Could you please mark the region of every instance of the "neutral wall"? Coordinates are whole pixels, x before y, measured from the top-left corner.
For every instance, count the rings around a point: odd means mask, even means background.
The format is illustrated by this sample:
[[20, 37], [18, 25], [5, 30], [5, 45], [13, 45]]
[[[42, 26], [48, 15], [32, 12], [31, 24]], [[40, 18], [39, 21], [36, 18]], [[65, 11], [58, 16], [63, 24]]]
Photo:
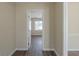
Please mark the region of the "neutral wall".
[[61, 3], [55, 3], [55, 10], [54, 8], [55, 13], [54, 11], [55, 16], [53, 17], [55, 17], [54, 26], [54, 30], [55, 38], [54, 42], [55, 42], [54, 46], [55, 50], [57, 53], [57, 54], [62, 56], [63, 54], [63, 3], [59, 2]]
[[26, 6], [21, 6], [24, 4], [17, 4], [16, 2], [16, 48], [19, 49], [25, 49], [29, 46], [27, 46], [26, 34], [26, 30], [25, 32], [26, 26], [25, 27], [26, 24], [25, 22], [26, 18], [26, 11], [25, 10], [27, 9], [23, 8]]
[[4, 56], [11, 55], [11, 53], [15, 50], [16, 46], [15, 43], [16, 45], [15, 36], [15, 3], [9, 3], [5, 2], [7, 3], [0, 2], [0, 57], [2, 54], [2, 56], [6, 55]]
[[50, 33], [49, 35], [50, 39], [50, 49], [53, 50], [54, 49], [55, 41], [54, 43], [55, 37], [54, 31], [55, 33], [54, 28], [54, 23], [55, 17], [54, 19], [55, 15], [54, 13], [55, 9], [54, 11], [55, 7], [55, 3], [50, 3], [50, 7], [49, 5], [50, 9], [50, 25], [49, 23]]
[[71, 2], [73, 3], [68, 3], [68, 16], [69, 22], [68, 20], [69, 27], [68, 25], [69, 32], [69, 36], [68, 45], [68, 49], [71, 50], [75, 51], [78, 50], [79, 52], [79, 46], [78, 48], [79, 42], [79, 25], [78, 27], [79, 23], [79, 3], [75, 3]]
[[[27, 33], [26, 33], [26, 20], [28, 19], [26, 17], [27, 15], [26, 15], [26, 11], [27, 9], [33, 9], [33, 8], [36, 8], [36, 9], [43, 9], [44, 10], [44, 17], [43, 18], [45, 20], [45, 23], [44, 23], [44, 31], [46, 32], [42, 34], [46, 35], [43, 37], [44, 40], [43, 40], [43, 49], [46, 49], [47, 50], [47, 49], [50, 49], [50, 39], [49, 39], [49, 4], [48, 3], [16, 3], [16, 48], [22, 50], [24, 49], [24, 50], [28, 48], [27, 44], [28, 45], [28, 42], [26, 37], [27, 37]], [[38, 7], [39, 6], [39, 7]], [[52, 44], [53, 45], [53, 44]], [[53, 46], [52, 47], [53, 47]]]

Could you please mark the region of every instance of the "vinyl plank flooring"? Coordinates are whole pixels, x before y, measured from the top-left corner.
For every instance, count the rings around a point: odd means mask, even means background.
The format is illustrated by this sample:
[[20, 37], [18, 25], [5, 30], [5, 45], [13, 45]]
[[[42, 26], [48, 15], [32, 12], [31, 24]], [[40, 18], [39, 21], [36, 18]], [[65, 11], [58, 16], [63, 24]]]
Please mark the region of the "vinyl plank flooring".
[[35, 56], [42, 56], [42, 36], [40, 35], [32, 35], [31, 38], [31, 48], [28, 50], [31, 51], [32, 55]]
[[29, 51], [17, 51], [11, 56], [56, 56], [56, 55], [54, 51], [42, 51], [42, 55], [31, 55], [33, 54]]
[[42, 36], [40, 35], [32, 35], [31, 38], [31, 46], [29, 50], [30, 51], [17, 51], [12, 55], [15, 56], [56, 56], [55, 52], [53, 51], [41, 51], [43, 50], [42, 47]]
[[53, 51], [43, 51], [43, 56], [56, 56], [55, 52]]
[[79, 51], [68, 51], [68, 56], [79, 56]]
[[11, 56], [24, 56], [27, 51], [17, 51]]

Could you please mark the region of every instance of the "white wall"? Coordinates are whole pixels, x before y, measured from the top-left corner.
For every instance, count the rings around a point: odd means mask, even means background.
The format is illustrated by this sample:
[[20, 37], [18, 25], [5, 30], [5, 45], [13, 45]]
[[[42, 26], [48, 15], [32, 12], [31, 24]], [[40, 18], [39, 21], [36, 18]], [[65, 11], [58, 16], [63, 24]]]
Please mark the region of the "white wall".
[[[28, 46], [27, 42], [27, 40], [26, 36], [27, 38], [26, 27], [26, 22], [25, 21], [27, 20], [26, 15], [27, 17], [26, 12], [26, 10], [29, 9], [35, 9], [33, 8], [39, 9], [43, 9], [44, 11], [44, 17], [43, 17], [45, 21], [44, 27], [46, 27], [44, 29], [45, 33], [42, 33], [46, 36], [44, 38], [45, 40], [43, 42], [43, 49], [50, 49], [50, 45], [49, 32], [49, 4], [47, 3], [16, 3], [16, 45], [17, 49], [24, 49], [28, 48], [27, 44]], [[38, 6], [39, 6], [39, 7], [38, 8]]]
[[16, 26], [15, 21], [15, 3], [9, 3], [5, 2], [7, 3], [0, 2], [0, 56], [3, 55], [1, 56], [6, 56], [11, 55], [11, 53], [15, 50], [16, 46], [15, 35], [15, 24]]
[[54, 13], [55, 11], [54, 12], [55, 7], [55, 3], [50, 3], [50, 7], [49, 5], [50, 9], [50, 25], [49, 23], [50, 32], [49, 36], [50, 38], [50, 49], [53, 50], [54, 49], [55, 41], [54, 43], [55, 38], [55, 34], [53, 33], [55, 33], [54, 28], [55, 25], [54, 24], [55, 20], [54, 22], [55, 18], [54, 19], [55, 15]]
[[71, 2], [73, 3], [68, 3], [68, 16], [69, 22], [68, 20], [69, 28], [68, 26], [69, 32], [69, 36], [68, 45], [68, 49], [71, 50], [75, 51], [78, 50], [79, 52], [79, 46], [78, 48], [79, 42], [79, 25], [78, 27], [79, 23], [79, 3], [77, 3]]
[[26, 28], [26, 22], [25, 24], [26, 20], [25, 22], [26, 18], [26, 10], [23, 5], [22, 7], [22, 4], [17, 4], [16, 2], [16, 48], [21, 50], [22, 49], [26, 49], [27, 47], [26, 32], [25, 30]]
[[[42, 18], [43, 14], [42, 16], [42, 10], [36, 9], [32, 9], [31, 12], [31, 18]], [[39, 12], [38, 13], [38, 11], [39, 11]]]
[[63, 3], [60, 2], [59, 4], [59, 2], [55, 4], [55, 10], [54, 8], [55, 14], [54, 12], [55, 16], [54, 27], [55, 29], [54, 30], [55, 38], [54, 43], [55, 41], [54, 47], [55, 45], [55, 50], [57, 53], [57, 54], [62, 56], [63, 54], [63, 39], [64, 41], [63, 36], [63, 13], [64, 15], [63, 10]]

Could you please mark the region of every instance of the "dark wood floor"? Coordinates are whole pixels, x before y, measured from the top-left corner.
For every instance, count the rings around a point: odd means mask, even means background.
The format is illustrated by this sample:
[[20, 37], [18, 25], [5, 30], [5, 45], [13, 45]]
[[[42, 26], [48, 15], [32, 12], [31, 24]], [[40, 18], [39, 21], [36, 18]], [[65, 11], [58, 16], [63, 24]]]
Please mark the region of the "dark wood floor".
[[[11, 56], [36, 56], [31, 54], [34, 54], [28, 51], [17, 51]], [[56, 56], [55, 52], [53, 51], [42, 51], [42, 55], [35, 55], [38, 56]]]
[[68, 56], [79, 56], [79, 51], [68, 51]]
[[35, 36], [34, 35], [30, 38], [32, 38], [31, 41], [31, 46], [29, 50], [30, 51], [17, 51], [12, 55], [15, 56], [56, 56], [55, 52], [53, 51], [41, 51], [43, 50], [42, 47], [42, 36], [39, 36], [41, 35]]

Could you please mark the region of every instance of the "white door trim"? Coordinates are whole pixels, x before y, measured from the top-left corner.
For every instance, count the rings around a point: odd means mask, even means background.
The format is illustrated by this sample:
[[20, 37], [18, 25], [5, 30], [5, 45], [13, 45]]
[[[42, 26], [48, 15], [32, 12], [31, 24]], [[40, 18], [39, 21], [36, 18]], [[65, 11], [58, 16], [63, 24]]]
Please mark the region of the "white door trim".
[[[30, 17], [31, 15], [29, 16], [29, 13], [31, 11], [31, 9], [26, 9], [26, 24], [25, 25], [26, 25], [26, 41], [27, 42], [26, 45], [27, 45], [26, 49], [28, 50], [30, 48], [31, 45], [31, 43], [29, 43], [29, 38], [31, 40], [31, 36], [30, 37], [28, 35], [31, 34], [31, 32], [29, 32], [29, 25], [28, 24], [29, 24], [29, 22], [31, 19], [29, 20], [28, 17]], [[30, 41], [31, 42], [31, 41]], [[28, 45], [29, 44], [29, 45]]]
[[[26, 20], [27, 18], [26, 23], [26, 35], [27, 45], [27, 49], [29, 50], [28, 42], [29, 42], [27, 33], [28, 34], [29, 34], [28, 29], [28, 23], [29, 21], [27, 17], [28, 17], [27, 13], [28, 15], [28, 12], [30, 12], [34, 9], [36, 9], [38, 8], [33, 8], [33, 9], [31, 8], [27, 9], [26, 10], [27, 14], [26, 15]], [[44, 44], [43, 46], [44, 40], [44, 36], [45, 38], [44, 33], [45, 33], [44, 28], [44, 22], [45, 24], [44, 15], [44, 9], [39, 9], [40, 10], [41, 10], [43, 14], [42, 19], [43, 23], [42, 27], [43, 25], [42, 37], [42, 50], [43, 48]]]
[[64, 34], [63, 39], [64, 39], [63, 42], [63, 56], [67, 56], [68, 54], [68, 4], [69, 3], [65, 2], [63, 4], [63, 14], [64, 12], [63, 16], [64, 14], [63, 18], [64, 22], [63, 20], [63, 26], [64, 24], [63, 29], [63, 36]]

